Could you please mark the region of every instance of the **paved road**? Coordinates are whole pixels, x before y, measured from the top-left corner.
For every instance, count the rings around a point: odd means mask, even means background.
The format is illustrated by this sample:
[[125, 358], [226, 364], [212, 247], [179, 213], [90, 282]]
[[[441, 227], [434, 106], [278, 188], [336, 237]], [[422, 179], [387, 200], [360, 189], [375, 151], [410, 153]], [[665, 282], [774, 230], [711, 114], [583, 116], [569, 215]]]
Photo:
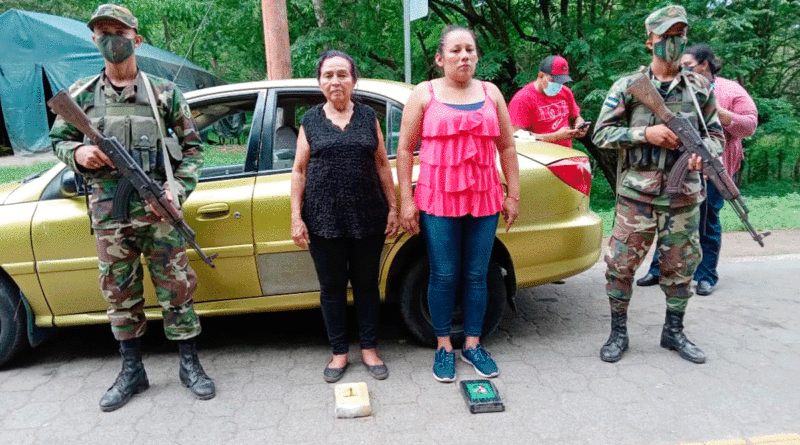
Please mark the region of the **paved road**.
[[[321, 317], [317, 310], [204, 319], [201, 358], [207, 371], [217, 380], [218, 396], [210, 401], [196, 401], [177, 380], [177, 354], [164, 338], [158, 323], [151, 323], [143, 347], [151, 388], [114, 413], [100, 413], [96, 402], [118, 374], [120, 363], [106, 325], [66, 329], [0, 374], [0, 444], [78, 443], [87, 444], [127, 443], [146, 444], [188, 443], [363, 444], [653, 444], [712, 443], [721, 444], [800, 443], [800, 285], [800, 246], [797, 232], [787, 232], [769, 237], [772, 247], [767, 256], [752, 256], [747, 237], [725, 234], [726, 252], [719, 267], [723, 280], [712, 296], [692, 298], [686, 320], [686, 332], [708, 354], [708, 363], [696, 366], [657, 346], [665, 309], [659, 288], [636, 288], [630, 314], [631, 347], [622, 361], [610, 365], [598, 360], [598, 349], [607, 337], [609, 320], [601, 263], [566, 282], [521, 290], [518, 313], [507, 313], [499, 331], [484, 341], [500, 365], [501, 373], [495, 381], [506, 400], [507, 412], [469, 415], [456, 385], [436, 383], [430, 373], [433, 350], [418, 345], [401, 326], [396, 308], [387, 305], [382, 313], [381, 350], [392, 373], [387, 381], [373, 381], [359, 363], [353, 363], [343, 381], [368, 383], [374, 414], [364, 419], [335, 419], [333, 386], [324, 383], [320, 375], [328, 356]], [[458, 379], [476, 378], [472, 369], [457, 361]]]

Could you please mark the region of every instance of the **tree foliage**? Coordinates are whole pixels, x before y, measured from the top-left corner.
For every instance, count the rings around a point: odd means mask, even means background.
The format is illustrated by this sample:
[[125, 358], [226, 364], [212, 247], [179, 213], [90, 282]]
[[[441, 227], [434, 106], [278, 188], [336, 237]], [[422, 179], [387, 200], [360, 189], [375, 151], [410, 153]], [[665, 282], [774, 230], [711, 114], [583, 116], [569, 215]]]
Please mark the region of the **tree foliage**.
[[[520, 88], [535, 78], [540, 60], [551, 54], [563, 54], [569, 62], [574, 83], [571, 87], [582, 108], [585, 119], [594, 120], [612, 81], [650, 61], [645, 46], [644, 18], [652, 11], [670, 2], [656, 0], [429, 0], [430, 15], [412, 23], [412, 82], [417, 82], [437, 76], [433, 61], [441, 28], [450, 23], [468, 26], [476, 32], [481, 53], [477, 77], [495, 82], [509, 99]], [[771, 155], [776, 141], [787, 143], [791, 155], [797, 157], [800, 107], [796, 98], [800, 92], [800, 0], [692, 0], [671, 2], [685, 5], [690, 17], [689, 43], [708, 42], [724, 62], [721, 75], [738, 81], [752, 94], [760, 109], [760, 130], [747, 144]], [[146, 42], [181, 55], [230, 82], [257, 80], [266, 76], [260, 0], [126, 0], [125, 4], [138, 16]], [[313, 77], [318, 55], [326, 48], [336, 48], [350, 53], [358, 63], [363, 76], [399, 80], [404, 78], [402, 0], [286, 0], [294, 77]], [[98, 1], [81, 0], [6, 0], [0, 4], [0, 13], [13, 7], [88, 20]], [[596, 149], [588, 137], [581, 141], [609, 182], [614, 184], [615, 153]]]

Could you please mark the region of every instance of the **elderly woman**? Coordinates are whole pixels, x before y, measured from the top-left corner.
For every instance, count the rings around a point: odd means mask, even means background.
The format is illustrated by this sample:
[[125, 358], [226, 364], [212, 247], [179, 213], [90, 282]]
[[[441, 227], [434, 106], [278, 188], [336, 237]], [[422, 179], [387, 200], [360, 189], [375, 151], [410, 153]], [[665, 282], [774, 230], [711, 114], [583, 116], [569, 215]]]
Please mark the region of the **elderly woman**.
[[[439, 382], [455, 381], [455, 355], [450, 335], [457, 287], [462, 276], [465, 343], [460, 356], [483, 377], [498, 376], [497, 364], [479, 343], [487, 301], [487, 274], [500, 212], [504, 217], [507, 231], [517, 218], [520, 195], [518, 161], [505, 100], [496, 85], [473, 78], [478, 58], [475, 36], [470, 29], [450, 25], [442, 31], [435, 59], [445, 76], [417, 85], [403, 111], [397, 162], [401, 199], [401, 222], [404, 229], [413, 234], [421, 232], [425, 240], [431, 268], [428, 291], [428, 302], [437, 342], [437, 351], [434, 358], [433, 375]], [[412, 192], [413, 153], [419, 140], [420, 171], [416, 189]], [[504, 195], [495, 159], [498, 151], [503, 172], [507, 182], [507, 196]]]
[[358, 76], [358, 71], [352, 58], [343, 52], [331, 50], [322, 53], [317, 66], [317, 78], [326, 101], [310, 109], [303, 117], [299, 131], [291, 182], [291, 228], [293, 241], [300, 247], [309, 249], [319, 278], [321, 307], [333, 355], [324, 372], [324, 379], [330, 383], [340, 380], [348, 366], [346, 330], [347, 282], [352, 284], [357, 316], [362, 360], [371, 376], [377, 379], [386, 379], [389, 371], [375, 349], [379, 307], [379, 263], [386, 236], [394, 237], [398, 229], [394, 184], [382, 133], [374, 109], [351, 98]]

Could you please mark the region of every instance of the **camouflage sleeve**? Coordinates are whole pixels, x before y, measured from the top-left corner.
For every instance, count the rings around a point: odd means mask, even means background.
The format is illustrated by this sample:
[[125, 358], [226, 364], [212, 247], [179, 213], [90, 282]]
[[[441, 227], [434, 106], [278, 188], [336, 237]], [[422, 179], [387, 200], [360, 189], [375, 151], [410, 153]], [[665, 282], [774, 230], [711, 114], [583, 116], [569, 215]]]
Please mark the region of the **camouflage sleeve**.
[[629, 127], [627, 108], [631, 98], [625, 91], [629, 82], [629, 77], [624, 77], [613, 84], [605, 99], [595, 125], [595, 129], [592, 139], [594, 144], [603, 149], [623, 149], [630, 148], [634, 145], [646, 142], [644, 135], [644, 127]]
[[[67, 165], [72, 170], [78, 172], [85, 171], [75, 163], [75, 150], [83, 144], [84, 135], [76, 127], [69, 123], [57, 115], [50, 132], [50, 137], [56, 157]], [[87, 96], [94, 96], [90, 93], [85, 92], [80, 94], [74, 99], [85, 111], [87, 102], [91, 97], [87, 99]], [[70, 93], [81, 87], [86, 80], [81, 80], [72, 85], [69, 89]]]
[[204, 154], [199, 133], [187, 102], [179, 89], [174, 86], [169, 103], [169, 112], [165, 119], [165, 125], [172, 130], [177, 137], [182, 148], [183, 158], [181, 162], [174, 171], [174, 175], [183, 203], [195, 188], [198, 181], [199, 171], [203, 164]]

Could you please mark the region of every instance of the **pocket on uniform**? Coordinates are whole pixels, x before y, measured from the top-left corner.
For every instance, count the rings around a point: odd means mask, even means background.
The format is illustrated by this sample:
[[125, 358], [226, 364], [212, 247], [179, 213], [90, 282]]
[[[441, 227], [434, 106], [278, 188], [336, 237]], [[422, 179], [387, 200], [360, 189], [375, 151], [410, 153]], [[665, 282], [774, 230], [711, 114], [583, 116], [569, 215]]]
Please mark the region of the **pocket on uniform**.
[[131, 154], [136, 162], [140, 165], [145, 172], [150, 172], [155, 170], [158, 166], [157, 145], [157, 141], [159, 137], [158, 127], [154, 119], [142, 116], [130, 116], [131, 121], [130, 130], [130, 144]]
[[637, 191], [643, 194], [657, 196], [662, 193], [663, 172], [659, 170], [633, 170], [631, 169], [624, 172], [622, 178], [621, 185], [626, 188]]
[[163, 141], [167, 149], [170, 159], [174, 161], [179, 162], [183, 159], [182, 147], [177, 139], [173, 137], [164, 137]]

